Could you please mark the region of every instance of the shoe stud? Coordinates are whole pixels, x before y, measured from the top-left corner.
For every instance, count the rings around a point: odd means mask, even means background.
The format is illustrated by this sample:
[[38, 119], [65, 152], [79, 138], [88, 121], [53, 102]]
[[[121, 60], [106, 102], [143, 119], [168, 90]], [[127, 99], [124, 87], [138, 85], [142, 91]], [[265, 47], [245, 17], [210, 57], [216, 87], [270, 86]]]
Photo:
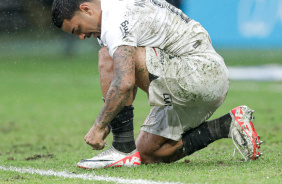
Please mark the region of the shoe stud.
[[251, 116], [254, 112], [254, 110], [248, 110], [248, 112]]
[[260, 141], [260, 144], [264, 143], [262, 142], [264, 141]]

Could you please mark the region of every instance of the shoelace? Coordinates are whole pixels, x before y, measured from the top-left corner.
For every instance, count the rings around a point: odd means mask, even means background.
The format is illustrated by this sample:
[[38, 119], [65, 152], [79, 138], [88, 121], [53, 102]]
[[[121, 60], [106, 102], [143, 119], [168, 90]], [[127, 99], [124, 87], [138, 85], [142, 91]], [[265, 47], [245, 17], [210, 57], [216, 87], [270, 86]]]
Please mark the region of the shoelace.
[[110, 148], [110, 146], [106, 144], [106, 146], [107, 146], [111, 149], [106, 150], [103, 152], [97, 155], [97, 157], [100, 157], [106, 155], [107, 153], [112, 151], [111, 147], [112, 148], [111, 146]]
[[106, 146], [110, 148], [112, 147], [106, 144], [104, 145]]
[[[233, 142], [235, 146], [234, 151], [232, 155], [231, 160], [233, 159], [235, 155], [236, 149], [237, 147], [237, 149], [243, 157], [245, 160], [246, 161], [248, 161], [247, 157], [244, 155], [240, 149], [235, 141], [234, 142], [233, 133], [231, 136]], [[257, 155], [258, 153], [258, 157], [256, 159], [262, 155], [262, 154], [259, 149], [261, 143], [263, 142], [259, 140], [259, 136], [257, 135], [256, 131], [254, 131], [255, 137], [256, 135], [256, 141], [254, 142], [258, 142], [256, 144], [258, 143], [259, 145], [256, 145], [256, 150], [258, 150]]]
[[233, 154], [231, 158], [231, 161], [233, 159], [235, 155], [236, 149], [237, 147], [237, 149], [243, 157], [245, 160], [246, 162], [248, 160], [239, 148], [234, 140], [233, 135], [232, 133], [231, 137], [233, 142], [235, 146]]

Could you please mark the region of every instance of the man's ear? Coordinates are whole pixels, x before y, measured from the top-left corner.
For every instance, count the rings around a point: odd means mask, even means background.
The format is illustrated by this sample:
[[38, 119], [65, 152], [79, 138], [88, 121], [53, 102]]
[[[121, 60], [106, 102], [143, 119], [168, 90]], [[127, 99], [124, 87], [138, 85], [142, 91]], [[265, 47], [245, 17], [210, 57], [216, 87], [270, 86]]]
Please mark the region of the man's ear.
[[87, 14], [92, 15], [92, 10], [90, 6], [88, 4], [84, 3], [82, 4], [80, 4], [79, 8], [82, 13], [86, 13]]

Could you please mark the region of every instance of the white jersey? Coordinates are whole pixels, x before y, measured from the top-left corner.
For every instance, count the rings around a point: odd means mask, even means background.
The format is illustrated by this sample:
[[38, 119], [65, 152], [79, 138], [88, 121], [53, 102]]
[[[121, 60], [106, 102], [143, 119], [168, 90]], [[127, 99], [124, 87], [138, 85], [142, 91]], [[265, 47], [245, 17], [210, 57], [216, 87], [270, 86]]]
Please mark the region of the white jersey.
[[164, 0], [101, 0], [102, 16], [101, 41], [107, 46], [112, 57], [117, 48], [122, 45], [127, 45], [136, 47], [140, 46], [160, 48], [173, 55], [178, 56], [186, 55], [198, 53], [203, 51], [208, 47], [210, 40], [209, 36], [205, 29], [196, 21], [192, 20], [178, 9], [168, 3]]
[[205, 29], [197, 22], [192, 20], [178, 9], [169, 4], [164, 0], [101, 0], [102, 14], [102, 21], [101, 40], [104, 46], [108, 47], [110, 55], [113, 56], [115, 51], [119, 46], [126, 45], [137, 47], [142, 46], [146, 47], [146, 66], [148, 70], [150, 79], [149, 94], [149, 104], [154, 107], [148, 116], [141, 130], [147, 132], [177, 141], [179, 140], [184, 132], [191, 128], [195, 128], [208, 119], [223, 102], [227, 93], [229, 81], [227, 69], [222, 58], [216, 53], [211, 44], [209, 36]]

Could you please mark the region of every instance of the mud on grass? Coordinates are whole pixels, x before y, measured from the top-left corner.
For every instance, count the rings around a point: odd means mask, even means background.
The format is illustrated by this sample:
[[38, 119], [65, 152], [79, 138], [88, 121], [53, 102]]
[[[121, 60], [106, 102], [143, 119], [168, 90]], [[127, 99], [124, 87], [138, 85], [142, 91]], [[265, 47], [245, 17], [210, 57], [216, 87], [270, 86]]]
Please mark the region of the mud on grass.
[[3, 178], [3, 181], [8, 182], [14, 182], [12, 183], [17, 182], [15, 183], [26, 180], [27, 178], [21, 175], [15, 173], [14, 176], [9, 177], [7, 178]]
[[27, 157], [23, 159], [28, 161], [29, 160], [36, 160], [44, 158], [53, 158], [56, 156], [53, 154], [42, 155], [40, 154], [35, 154], [35, 155], [28, 157]]

